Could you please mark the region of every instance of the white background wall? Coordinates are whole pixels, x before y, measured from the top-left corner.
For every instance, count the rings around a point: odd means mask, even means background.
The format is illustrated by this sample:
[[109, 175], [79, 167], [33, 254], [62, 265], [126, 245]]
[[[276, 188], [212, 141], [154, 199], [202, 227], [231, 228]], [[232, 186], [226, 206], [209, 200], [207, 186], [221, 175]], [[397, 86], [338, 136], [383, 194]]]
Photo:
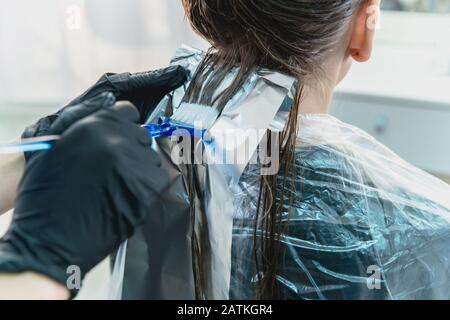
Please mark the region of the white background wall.
[[78, 94], [106, 71], [122, 72], [127, 71], [139, 71], [164, 66], [167, 62], [175, 48], [183, 42], [198, 44], [183, 18], [183, 13], [179, 0], [41, 0], [2, 0], [0, 14], [0, 101], [27, 102], [54, 102], [63, 101]]

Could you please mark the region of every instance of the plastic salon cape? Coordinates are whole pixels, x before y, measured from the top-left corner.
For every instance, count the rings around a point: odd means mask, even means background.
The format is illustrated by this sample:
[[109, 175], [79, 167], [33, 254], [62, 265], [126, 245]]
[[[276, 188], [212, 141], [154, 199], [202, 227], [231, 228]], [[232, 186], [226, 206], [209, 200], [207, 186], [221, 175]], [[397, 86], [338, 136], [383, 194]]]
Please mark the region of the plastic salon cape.
[[[329, 115], [302, 115], [295, 154], [297, 176], [289, 178], [295, 180], [296, 193], [289, 218], [286, 210], [283, 218], [288, 227], [281, 238], [283, 255], [278, 259], [277, 279], [283, 299], [450, 299], [450, 186], [407, 163], [364, 131], [344, 123]], [[186, 171], [174, 165], [167, 165], [173, 177], [173, 188], [167, 194], [164, 212], [153, 214], [150, 222], [128, 242], [125, 262], [121, 263], [122, 274], [113, 276], [123, 282], [121, 299], [194, 299], [193, 268], [191, 245], [195, 226], [187, 190]], [[202, 197], [196, 199], [197, 207], [203, 201], [210, 207], [222, 207], [213, 217], [206, 209], [203, 216], [208, 230], [205, 240], [209, 245], [212, 258], [209, 264], [208, 299], [254, 299], [257, 276], [253, 259], [253, 229], [260, 182], [260, 167], [249, 163], [240, 174], [230, 194], [214, 192], [214, 184], [220, 184], [220, 177], [209, 177]], [[191, 55], [185, 55], [184, 63], [197, 67]], [[229, 230], [221, 218], [229, 216], [232, 222]], [[281, 108], [276, 115], [281, 119], [286, 118], [287, 112]], [[171, 162], [166, 153], [159, 150], [165, 162]], [[158, 148], [164, 149], [165, 141], [158, 141]], [[264, 95], [265, 89], [258, 92]]]
[[[279, 265], [278, 280], [282, 288], [282, 297], [290, 299], [450, 299], [450, 186], [407, 163], [368, 134], [329, 115], [304, 115], [301, 122], [296, 158], [297, 175], [295, 183], [298, 193], [283, 241], [285, 255]], [[240, 249], [234, 251], [233, 258], [235, 262], [231, 288], [232, 298], [254, 298], [252, 279], [255, 275], [251, 258], [253, 232], [236, 226], [233, 233], [234, 247]], [[245, 217], [250, 221], [257, 200], [259, 179], [257, 170], [249, 168], [240, 183], [245, 193], [239, 194], [236, 205], [236, 218]]]

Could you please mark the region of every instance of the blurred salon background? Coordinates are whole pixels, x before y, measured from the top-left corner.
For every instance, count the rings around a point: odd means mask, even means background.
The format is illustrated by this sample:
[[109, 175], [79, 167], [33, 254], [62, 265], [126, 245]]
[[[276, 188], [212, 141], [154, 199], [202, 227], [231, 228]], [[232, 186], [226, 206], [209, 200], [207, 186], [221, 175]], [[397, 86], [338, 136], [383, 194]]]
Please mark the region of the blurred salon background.
[[[20, 136], [23, 128], [42, 116], [54, 111], [81, 93], [105, 72], [135, 72], [166, 66], [174, 50], [183, 43], [204, 49], [208, 45], [193, 34], [186, 23], [179, 0], [2, 0], [0, 14], [0, 142], [7, 142]], [[383, 0], [383, 9], [374, 55], [369, 63], [354, 66], [350, 75], [340, 86], [333, 103], [332, 113], [342, 120], [354, 124], [367, 131], [412, 163], [450, 182], [450, 0]], [[106, 298], [108, 265], [105, 261], [91, 277], [80, 298]], [[6, 227], [11, 214], [0, 218], [0, 235]]]

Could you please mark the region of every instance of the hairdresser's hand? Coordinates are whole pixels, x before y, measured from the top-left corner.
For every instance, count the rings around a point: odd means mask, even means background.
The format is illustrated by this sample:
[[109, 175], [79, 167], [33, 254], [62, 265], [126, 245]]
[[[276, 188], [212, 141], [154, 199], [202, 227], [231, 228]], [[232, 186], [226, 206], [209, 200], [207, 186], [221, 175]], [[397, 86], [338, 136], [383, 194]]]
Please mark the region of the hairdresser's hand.
[[[171, 67], [154, 71], [132, 74], [128, 73], [116, 74], [106, 74], [101, 77], [97, 83], [80, 96], [56, 113], [43, 118], [31, 126], [25, 129], [22, 138], [29, 138], [47, 135], [51, 134], [55, 134], [55, 130], [51, 130], [52, 124], [58, 119], [62, 118], [61, 122], [64, 126], [68, 126], [82, 118], [114, 102], [115, 101], [103, 101], [101, 94], [109, 92], [112, 93], [117, 101], [130, 101], [136, 106], [139, 111], [139, 122], [143, 123], [165, 95], [182, 85], [187, 79], [187, 71], [181, 67], [177, 66]], [[27, 162], [34, 154], [30, 153], [25, 155]]]
[[16, 200], [14, 220], [7, 234], [0, 242], [0, 273], [18, 273], [26, 271], [32, 271], [46, 275], [65, 286], [69, 275], [68, 266], [80, 267], [82, 277], [104, 258], [119, 247], [121, 243], [133, 234], [135, 228], [143, 223], [147, 215], [158, 210], [161, 192], [166, 188], [169, 179], [166, 172], [160, 168], [159, 156], [150, 148], [151, 140], [147, 131], [138, 125], [139, 113], [129, 102], [119, 102], [113, 106], [97, 112], [72, 125], [55, 144], [51, 151], [42, 152], [31, 159], [28, 165], [19, 189], [19, 194]]

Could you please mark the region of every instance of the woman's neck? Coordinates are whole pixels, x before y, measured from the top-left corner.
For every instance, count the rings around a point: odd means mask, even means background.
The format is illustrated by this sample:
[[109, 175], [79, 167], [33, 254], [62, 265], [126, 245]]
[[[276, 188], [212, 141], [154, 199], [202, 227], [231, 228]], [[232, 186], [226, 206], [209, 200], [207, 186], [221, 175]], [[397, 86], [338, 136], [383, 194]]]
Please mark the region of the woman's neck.
[[319, 84], [314, 86], [305, 86], [303, 90], [303, 96], [300, 103], [299, 110], [301, 114], [324, 114], [329, 113], [334, 90], [335, 89], [323, 84]]

